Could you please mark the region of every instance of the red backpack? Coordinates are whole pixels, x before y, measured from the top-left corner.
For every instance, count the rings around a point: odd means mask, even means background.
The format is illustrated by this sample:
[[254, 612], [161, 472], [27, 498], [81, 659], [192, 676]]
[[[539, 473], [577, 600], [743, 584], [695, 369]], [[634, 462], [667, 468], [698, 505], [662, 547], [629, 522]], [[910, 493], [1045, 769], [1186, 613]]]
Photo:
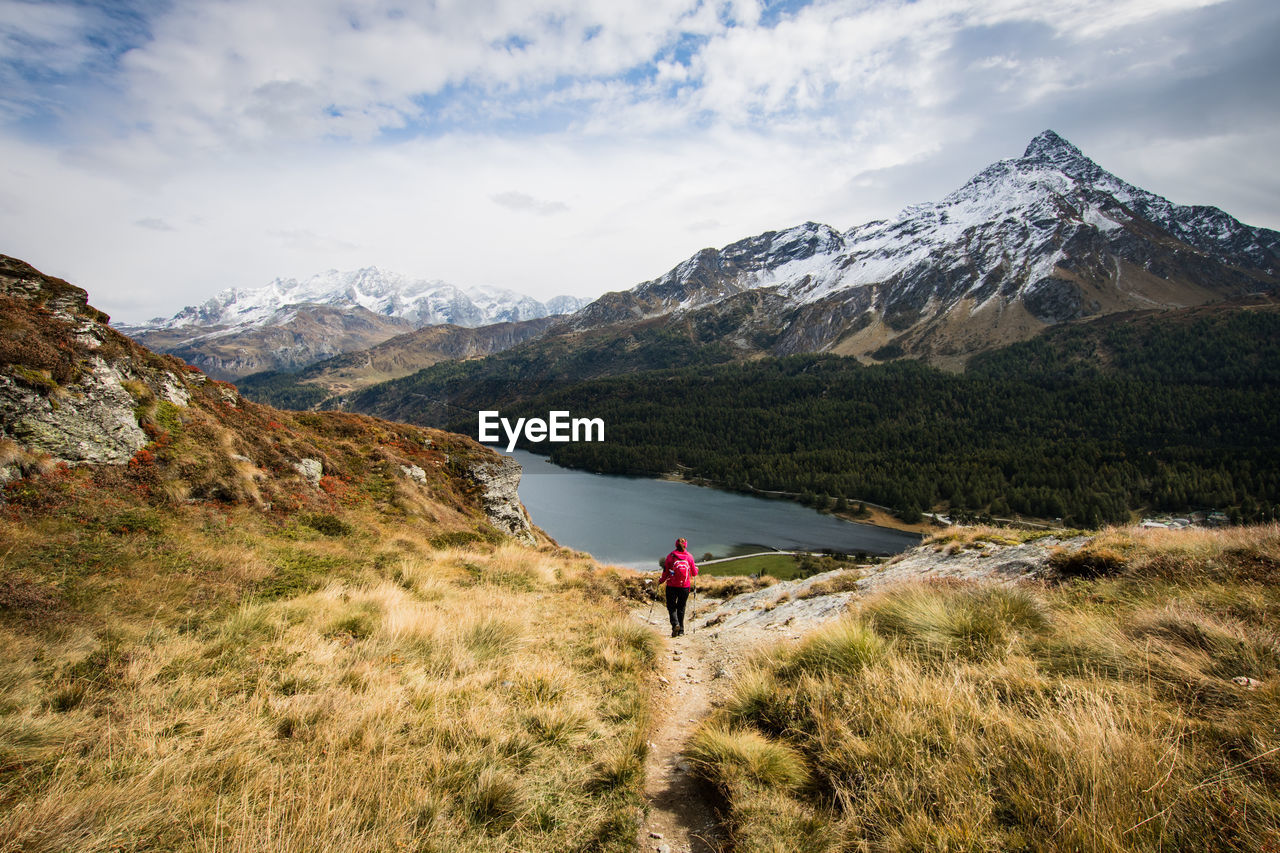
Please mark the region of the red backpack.
[[680, 587], [690, 587], [694, 563], [691, 557], [686, 553], [675, 552], [669, 571], [671, 581], [670, 585]]

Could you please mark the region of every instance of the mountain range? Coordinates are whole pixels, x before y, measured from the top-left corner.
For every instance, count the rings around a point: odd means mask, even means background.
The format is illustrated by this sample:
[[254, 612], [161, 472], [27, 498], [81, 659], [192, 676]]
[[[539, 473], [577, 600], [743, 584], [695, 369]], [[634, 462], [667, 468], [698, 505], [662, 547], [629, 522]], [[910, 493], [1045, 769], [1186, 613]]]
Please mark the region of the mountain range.
[[1050, 325], [1127, 310], [1184, 307], [1273, 288], [1280, 283], [1280, 232], [1248, 226], [1215, 207], [1178, 205], [1109, 174], [1051, 129], [1032, 139], [1021, 157], [994, 162], [941, 201], [912, 205], [891, 219], [869, 222], [844, 231], [813, 222], [735, 242], [719, 250], [704, 249], [660, 277], [625, 292], [607, 294], [573, 316], [569, 324], [576, 329], [687, 313], [752, 294], [750, 316], [742, 328], [769, 331], [771, 353], [827, 352], [883, 359], [906, 355], [957, 366], [974, 353], [1033, 336]]
[[[1172, 310], [1245, 297], [1280, 286], [1280, 233], [1242, 223], [1216, 207], [1178, 205], [1106, 172], [1059, 134], [1048, 129], [1031, 140], [1020, 157], [996, 161], [940, 201], [909, 206], [891, 219], [873, 221], [842, 231], [813, 221], [699, 251], [661, 276], [626, 291], [607, 293], [575, 313], [518, 339], [500, 334], [491, 348], [492, 357], [458, 370], [437, 363], [449, 355], [409, 333], [339, 362], [319, 362], [294, 379], [270, 378], [268, 386], [301, 382], [308, 405], [343, 406], [436, 423], [442, 415], [416, 413], [405, 393], [448, 406], [481, 404], [480, 394], [497, 395], [644, 369], [808, 353], [848, 355], [873, 363], [910, 356], [949, 369], [962, 369], [973, 355], [1037, 336], [1051, 327], [1131, 311]], [[349, 365], [376, 362], [388, 368], [355, 375]], [[276, 400], [256, 378], [241, 387]]]
[[226, 289], [201, 305], [187, 307], [170, 318], [155, 318], [143, 324], [117, 326], [122, 331], [151, 348], [179, 356], [217, 378], [233, 378], [265, 370], [293, 370], [328, 357], [368, 347], [417, 328], [441, 325], [472, 328], [501, 323], [515, 323], [575, 312], [589, 301], [564, 294], [542, 302], [522, 294], [496, 287], [460, 288], [445, 282], [420, 280], [372, 267], [351, 271], [329, 270], [304, 280], [278, 279], [259, 289]]

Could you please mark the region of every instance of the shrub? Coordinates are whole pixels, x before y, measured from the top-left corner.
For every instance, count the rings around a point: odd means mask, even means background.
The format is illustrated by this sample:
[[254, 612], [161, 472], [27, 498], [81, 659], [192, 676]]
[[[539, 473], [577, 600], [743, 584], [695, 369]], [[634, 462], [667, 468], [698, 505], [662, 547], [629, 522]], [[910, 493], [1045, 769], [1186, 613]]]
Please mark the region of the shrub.
[[473, 531], [449, 531], [429, 538], [429, 545], [436, 550], [445, 550], [451, 548], [461, 548], [485, 540], [484, 536]]
[[293, 597], [311, 592], [323, 585], [326, 581], [346, 568], [348, 563], [341, 557], [315, 554], [300, 550], [289, 550], [277, 556], [274, 573], [258, 582], [254, 591], [259, 599], [266, 601]]
[[348, 536], [355, 532], [355, 528], [348, 523], [329, 513], [307, 513], [300, 516], [300, 522], [325, 536], [338, 537]]
[[1048, 566], [1058, 576], [1064, 578], [1095, 578], [1119, 574], [1126, 566], [1127, 562], [1124, 556], [1114, 548], [1091, 544], [1078, 550], [1056, 549], [1048, 558]]

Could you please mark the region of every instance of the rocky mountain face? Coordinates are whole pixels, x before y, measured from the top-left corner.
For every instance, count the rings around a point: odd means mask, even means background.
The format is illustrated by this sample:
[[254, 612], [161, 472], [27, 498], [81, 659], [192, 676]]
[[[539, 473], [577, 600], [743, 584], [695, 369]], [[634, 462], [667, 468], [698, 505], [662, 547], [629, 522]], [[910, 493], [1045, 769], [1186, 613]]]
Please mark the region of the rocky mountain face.
[[1280, 233], [1246, 225], [1215, 207], [1177, 205], [1109, 174], [1052, 130], [1034, 137], [1021, 157], [994, 163], [941, 201], [910, 206], [893, 219], [869, 222], [843, 232], [812, 222], [736, 242], [719, 250], [705, 249], [661, 277], [625, 292], [607, 294], [570, 318], [575, 329], [692, 313], [752, 291], [765, 311], [754, 310], [752, 323], [777, 329], [772, 353], [831, 352], [884, 359], [907, 355], [960, 364], [972, 353], [1033, 336], [1049, 325], [1126, 310], [1195, 305], [1276, 287], [1280, 282]]
[[[345, 394], [376, 383], [407, 376], [423, 368], [445, 361], [477, 358], [501, 352], [540, 336], [562, 319], [550, 316], [516, 322], [505, 322], [470, 328], [446, 324], [431, 326], [405, 333], [365, 349], [355, 350], [314, 362], [297, 371], [292, 378], [299, 384], [316, 387], [331, 395]], [[271, 382], [276, 376], [244, 376], [239, 382], [247, 395], [254, 397], [263, 381]]]
[[127, 486], [158, 501], [210, 500], [255, 505], [263, 510], [298, 505], [311, 493], [326, 501], [344, 493], [356, 479], [379, 480], [378, 489], [452, 527], [467, 526], [473, 516], [494, 529], [532, 545], [535, 534], [518, 499], [519, 466], [462, 436], [339, 413], [297, 416], [248, 401], [229, 383], [217, 381], [170, 355], [157, 355], [109, 326], [109, 317], [89, 306], [86, 291], [43, 274], [21, 261], [0, 254], [0, 486], [55, 471], [58, 464], [94, 466], [108, 484], [124, 477]]
[[347, 272], [331, 270], [301, 281], [281, 278], [260, 289], [227, 289], [201, 305], [188, 307], [169, 318], [156, 318], [144, 324], [119, 326], [120, 330], [155, 349], [176, 354], [218, 377], [234, 378], [265, 370], [292, 370], [331, 356], [366, 348], [413, 329], [442, 324], [471, 328], [500, 323], [514, 323], [574, 312], [588, 301], [570, 296], [557, 296], [545, 303], [508, 290], [493, 287], [459, 288], [444, 282], [416, 280], [371, 267]]
[[369, 347], [413, 329], [411, 322], [399, 318], [380, 315], [360, 306], [342, 308], [323, 305], [296, 305], [276, 310], [260, 325], [202, 330], [189, 326], [142, 331], [125, 328], [139, 343], [155, 350], [175, 355], [217, 379], [232, 380], [266, 370], [295, 370], [329, 357]]

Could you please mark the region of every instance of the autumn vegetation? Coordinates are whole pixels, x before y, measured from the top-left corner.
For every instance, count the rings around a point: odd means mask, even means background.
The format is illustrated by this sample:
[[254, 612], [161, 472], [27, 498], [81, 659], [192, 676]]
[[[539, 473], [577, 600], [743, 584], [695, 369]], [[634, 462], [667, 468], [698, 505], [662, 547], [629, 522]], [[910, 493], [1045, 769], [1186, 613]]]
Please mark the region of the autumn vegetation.
[[1280, 529], [1273, 525], [1225, 532], [1106, 530], [1080, 551], [1055, 555], [1062, 579], [1036, 588], [950, 583], [893, 586], [859, 602], [848, 615], [789, 646], [767, 649], [736, 679], [726, 702], [697, 732], [691, 753], [700, 772], [724, 793], [735, 851], [801, 851], [1016, 850], [1039, 851], [1273, 850], [1280, 844], [1280, 576]]

